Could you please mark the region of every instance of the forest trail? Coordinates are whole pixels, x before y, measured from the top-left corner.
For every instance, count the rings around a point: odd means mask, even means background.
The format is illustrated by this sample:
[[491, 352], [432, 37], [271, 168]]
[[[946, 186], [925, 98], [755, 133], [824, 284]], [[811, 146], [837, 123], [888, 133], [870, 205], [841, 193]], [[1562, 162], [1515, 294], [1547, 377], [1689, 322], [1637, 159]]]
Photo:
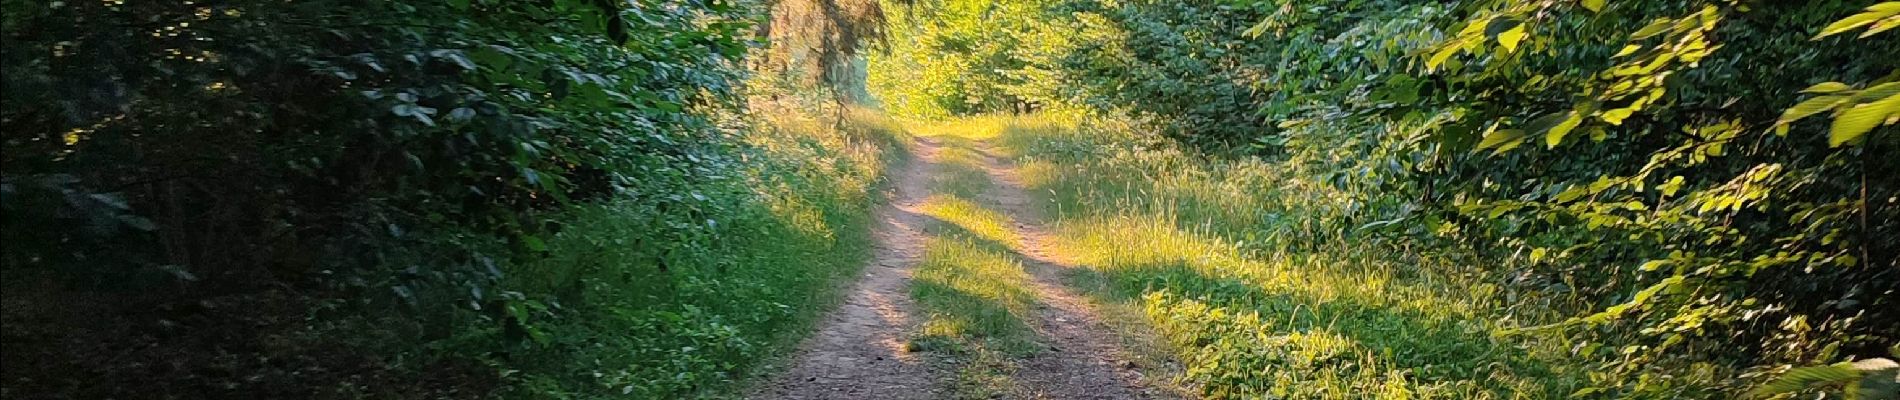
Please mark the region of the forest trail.
[[1101, 322], [1091, 305], [1062, 283], [1064, 271], [1074, 266], [1045, 249], [1049, 234], [1040, 224], [1040, 217], [1016, 178], [1014, 166], [979, 141], [939, 140], [919, 136], [912, 147], [915, 158], [897, 171], [890, 200], [877, 211], [873, 234], [877, 250], [862, 276], [848, 291], [848, 300], [829, 313], [785, 370], [751, 392], [754, 399], [927, 399], [959, 397], [954, 368], [965, 360], [932, 351], [918, 351], [910, 342], [926, 319], [910, 293], [913, 273], [924, 256], [926, 243], [946, 222], [930, 216], [925, 207], [933, 192], [931, 182], [945, 173], [945, 150], [975, 152], [990, 183], [981, 194], [985, 203], [996, 206], [1020, 241], [1011, 249], [1030, 278], [1024, 289], [1036, 295], [1033, 310], [1023, 321], [1036, 335], [1041, 350], [1012, 361], [1009, 367], [987, 372], [1007, 376], [1007, 381], [993, 397], [1017, 399], [1134, 399], [1163, 397], [1143, 387], [1144, 378], [1129, 360], [1112, 330]]
[[919, 354], [908, 351], [907, 336], [918, 322], [913, 317], [916, 308], [908, 293], [912, 272], [922, 252], [922, 238], [929, 220], [915, 210], [929, 194], [929, 180], [936, 168], [936, 143], [920, 139], [912, 146], [914, 159], [901, 165], [894, 176], [891, 196], [874, 214], [873, 238], [876, 242], [870, 263], [862, 268], [862, 275], [848, 291], [848, 298], [820, 322], [820, 329], [802, 343], [794, 361], [777, 377], [757, 389], [750, 399], [933, 399], [943, 388], [932, 379], [931, 365]]
[[1023, 361], [1013, 380], [1017, 382], [1017, 399], [1134, 399], [1165, 398], [1162, 393], [1143, 386], [1144, 379], [1111, 328], [1105, 325], [1092, 305], [1064, 284], [1064, 274], [1077, 266], [1048, 249], [1051, 234], [1042, 225], [1042, 217], [1025, 191], [1014, 163], [998, 156], [994, 148], [983, 146], [978, 149], [984, 162], [983, 168], [994, 183], [984, 195], [1000, 206], [1013, 222], [1012, 227], [1021, 239], [1017, 252], [1032, 277], [1033, 290], [1041, 300], [1033, 327], [1051, 348]]

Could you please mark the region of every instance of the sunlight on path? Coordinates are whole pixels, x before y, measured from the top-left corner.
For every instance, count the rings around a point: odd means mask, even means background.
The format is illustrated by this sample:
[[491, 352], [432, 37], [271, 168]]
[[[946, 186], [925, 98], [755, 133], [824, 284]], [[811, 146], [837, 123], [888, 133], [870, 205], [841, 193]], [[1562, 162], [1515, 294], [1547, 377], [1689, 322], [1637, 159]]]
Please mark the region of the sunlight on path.
[[917, 127], [916, 160], [898, 173], [894, 200], [878, 213], [877, 253], [842, 305], [828, 316], [787, 369], [751, 397], [767, 399], [995, 399], [1132, 399], [1185, 397], [1173, 390], [1157, 390], [1146, 368], [1138, 368], [1115, 329], [1105, 323], [1093, 304], [1063, 284], [1076, 265], [1046, 249], [1054, 241], [1025, 190], [1015, 167], [990, 144], [1004, 133], [998, 120], [975, 119]]
[[1049, 235], [1018, 179], [1014, 165], [1007, 164], [993, 156], [987, 156], [986, 171], [998, 185], [992, 187], [987, 197], [998, 202], [1016, 222], [1015, 228], [1021, 238], [1018, 253], [1029, 259], [1027, 268], [1035, 277], [1034, 288], [1043, 301], [1038, 321], [1038, 333], [1051, 341], [1052, 349], [1027, 360], [1018, 379], [1026, 383], [1027, 398], [1089, 398], [1112, 399], [1156, 397], [1156, 393], [1140, 388], [1143, 378], [1092, 307], [1063, 285], [1063, 275], [1076, 266], [1046, 251]]
[[[955, 395], [961, 398], [1082, 399], [1123, 399], [1164, 397], [1143, 384], [1146, 380], [1092, 306], [1063, 285], [1064, 274], [1074, 266], [1044, 250], [1048, 235], [1015, 174], [1014, 166], [998, 156], [988, 142], [1005, 133], [998, 124], [978, 118], [920, 129], [920, 134], [941, 139], [946, 144], [941, 158], [944, 166], [936, 181], [939, 194], [933, 197], [925, 213], [948, 226], [933, 231], [933, 240], [951, 240], [957, 247], [938, 255], [934, 245], [919, 271], [920, 288], [914, 292], [933, 321], [926, 322], [925, 340], [947, 340], [963, 345]], [[930, 284], [947, 283], [951, 290], [939, 290]]]
[[934, 147], [929, 141], [919, 141], [917, 148], [917, 159], [907, 164], [897, 175], [894, 198], [877, 212], [873, 234], [878, 243], [871, 263], [863, 269], [863, 276], [848, 293], [848, 299], [821, 322], [819, 330], [801, 346], [800, 354], [784, 373], [755, 392], [750, 399], [933, 399], [942, 389], [931, 379], [930, 365], [907, 349], [908, 334], [916, 323], [911, 316], [915, 308], [907, 293], [911, 272], [921, 253], [920, 243], [925, 221], [916, 211], [921, 199], [928, 195], [927, 182], [936, 168]]

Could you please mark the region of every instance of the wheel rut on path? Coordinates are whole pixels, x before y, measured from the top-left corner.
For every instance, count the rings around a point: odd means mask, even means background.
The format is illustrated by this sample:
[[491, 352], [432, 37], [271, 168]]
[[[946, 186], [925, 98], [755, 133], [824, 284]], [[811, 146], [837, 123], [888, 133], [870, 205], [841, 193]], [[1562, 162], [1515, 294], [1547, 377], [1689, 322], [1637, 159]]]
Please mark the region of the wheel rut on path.
[[[920, 137], [914, 147], [913, 161], [899, 168], [889, 202], [875, 211], [875, 253], [857, 281], [848, 289], [846, 300], [823, 319], [813, 336], [805, 340], [786, 370], [752, 391], [748, 399], [929, 399], [950, 397], [948, 364], [933, 361], [932, 355], [909, 352], [906, 346], [921, 319], [909, 293], [912, 272], [923, 254], [923, 245], [933, 221], [918, 209], [930, 194], [930, 179], [939, 169], [937, 158], [942, 144]], [[1051, 237], [1017, 177], [1014, 165], [983, 150], [983, 167], [993, 184], [982, 194], [1011, 219], [1010, 226], [1022, 241], [1016, 251], [1032, 279], [1031, 286], [1039, 301], [1033, 320], [1028, 323], [1048, 348], [1016, 361], [1005, 396], [1014, 399], [1142, 399], [1175, 397], [1144, 386], [1144, 379], [1111, 329], [1101, 321], [1091, 304], [1063, 284], [1064, 273], [1075, 266], [1048, 249]]]
[[1025, 190], [1014, 164], [991, 155], [994, 151], [983, 149], [984, 168], [994, 183], [985, 195], [1000, 206], [1012, 221], [1012, 227], [1022, 242], [1017, 250], [1033, 280], [1033, 288], [1041, 302], [1033, 327], [1051, 348], [1023, 360], [1013, 379], [1017, 382], [1015, 398], [1032, 399], [1149, 399], [1170, 397], [1143, 385], [1144, 378], [1111, 329], [1103, 323], [1093, 306], [1064, 284], [1064, 274], [1077, 266], [1048, 249], [1053, 238], [1044, 226], [1042, 217]]
[[914, 160], [899, 167], [887, 203], [875, 210], [872, 236], [876, 242], [872, 259], [848, 290], [847, 299], [821, 321], [818, 330], [800, 346], [800, 351], [784, 372], [747, 397], [757, 399], [932, 399], [945, 390], [933, 377], [932, 366], [921, 355], [906, 351], [907, 340], [917, 321], [908, 288], [913, 268], [920, 258], [927, 219], [915, 210], [929, 194], [929, 179], [936, 168], [936, 143], [920, 139], [914, 147]]

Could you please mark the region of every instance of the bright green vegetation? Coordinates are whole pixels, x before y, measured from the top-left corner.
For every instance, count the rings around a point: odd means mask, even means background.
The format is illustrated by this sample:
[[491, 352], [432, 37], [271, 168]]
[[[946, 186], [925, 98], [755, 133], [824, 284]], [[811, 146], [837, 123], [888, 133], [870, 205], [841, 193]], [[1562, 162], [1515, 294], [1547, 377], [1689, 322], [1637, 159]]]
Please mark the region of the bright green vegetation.
[[[875, 114], [857, 110], [842, 131], [805, 116], [786, 115], [739, 138], [747, 147], [748, 166], [733, 179], [701, 185], [683, 196], [707, 198], [699, 210], [683, 213], [652, 209], [631, 201], [579, 206], [561, 218], [570, 224], [548, 242], [550, 256], [514, 268], [502, 285], [520, 293], [553, 293], [546, 303], [526, 301], [524, 307], [508, 309], [526, 330], [525, 353], [510, 357], [508, 367], [517, 370], [515, 394], [531, 397], [620, 393], [637, 399], [732, 394], [748, 370], [789, 351], [807, 328], [837, 297], [837, 289], [854, 277], [869, 255], [870, 209], [883, 172], [898, 154], [899, 127]], [[497, 340], [508, 343], [505, 330], [465, 330], [440, 345], [453, 349], [480, 349]], [[665, 237], [663, 226], [705, 224], [703, 231]], [[539, 308], [560, 301], [562, 309]]]
[[1212, 398], [1487, 398], [1558, 398], [1579, 388], [1585, 368], [1572, 361], [1560, 341], [1508, 334], [1512, 327], [1561, 320], [1553, 304], [1512, 302], [1516, 294], [1468, 271], [1457, 258], [1350, 240], [1298, 245], [1287, 237], [1344, 206], [1345, 195], [1265, 163], [1199, 159], [1174, 148], [1144, 149], [1128, 131], [1094, 127], [1081, 130], [1037, 119], [1024, 119], [1005, 133], [1005, 141], [1019, 150], [1031, 191], [1051, 194], [1046, 211], [1054, 216], [1055, 250], [1071, 257], [1089, 272], [1077, 280], [1108, 300], [1135, 303], [1185, 364], [1185, 379]]
[[926, 212], [939, 221], [917, 281], [929, 333], [917, 343], [960, 351], [971, 397], [1005, 386], [1011, 358], [1036, 350], [1024, 319], [1033, 305], [1006, 220], [987, 200], [978, 141], [996, 143], [1022, 163], [1061, 235], [1059, 246], [1091, 270], [1081, 281], [1141, 316], [1188, 367], [1183, 378], [1211, 397], [1369, 398], [1896, 398], [1900, 332], [1900, 65], [1900, 2], [1713, 0], [846, 0], [0, 1], [0, 345], [0, 396], [31, 398], [680, 398], [732, 396], [750, 372], [788, 349], [865, 258], [872, 195], [909, 135], [894, 122], [844, 103], [862, 99], [902, 118], [964, 118], [917, 129], [950, 150]]
[[1875, 56], [1900, 53], [1900, 1], [1767, 2], [1718, 0], [1400, 1], [939, 0], [906, 2], [911, 18], [892, 28], [891, 55], [871, 57], [869, 85], [888, 110], [908, 116], [935, 117], [1023, 111], [1084, 121], [1079, 131], [1017, 141], [1021, 155], [1041, 158], [1072, 255], [1092, 261], [1113, 295], [1143, 301], [1156, 328], [1179, 345], [1191, 379], [1212, 396], [1356, 397], [1405, 393], [1444, 397], [1727, 398], [1749, 393], [1786, 397], [1889, 392], [1892, 368], [1878, 366], [1900, 348], [1900, 249], [1890, 237], [1900, 236], [1899, 173], [1900, 58]]
[[996, 210], [996, 204], [983, 196], [993, 183], [984, 169], [978, 142], [997, 133], [979, 130], [974, 126], [960, 121], [915, 129], [918, 136], [939, 142], [938, 167], [930, 184], [931, 196], [918, 206], [919, 213], [928, 218], [924, 251], [913, 275], [912, 294], [920, 309], [921, 328], [910, 345], [919, 350], [940, 351], [957, 364], [955, 392], [956, 398], [992, 398], [1014, 385], [1009, 378], [1016, 358], [1041, 351], [1037, 336], [1030, 326], [1038, 300], [1029, 277], [1015, 250], [1022, 245], [1009, 217]]

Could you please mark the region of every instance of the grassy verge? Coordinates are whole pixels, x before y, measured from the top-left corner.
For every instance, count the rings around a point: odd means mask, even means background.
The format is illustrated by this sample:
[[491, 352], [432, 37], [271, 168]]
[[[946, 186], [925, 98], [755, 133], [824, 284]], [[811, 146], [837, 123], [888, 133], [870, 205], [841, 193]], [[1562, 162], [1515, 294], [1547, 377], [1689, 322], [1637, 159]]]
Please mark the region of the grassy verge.
[[547, 256], [512, 267], [498, 306], [495, 328], [460, 334], [443, 348], [512, 349], [496, 364], [511, 383], [504, 396], [529, 398], [630, 396], [634, 398], [722, 397], [736, 395], [749, 371], [775, 356], [788, 353], [830, 303], [837, 301], [839, 285], [853, 277], [869, 255], [870, 214], [883, 174], [899, 154], [901, 128], [871, 111], [852, 111], [838, 130], [827, 116], [812, 117], [789, 112], [767, 113], [759, 126], [737, 138], [742, 144], [734, 153], [732, 175], [718, 181], [692, 183], [681, 192], [569, 209], [564, 230], [547, 241]]
[[1037, 301], [1030, 278], [1014, 249], [1021, 247], [1021, 239], [1011, 228], [1011, 220], [982, 195], [993, 185], [983, 168], [984, 158], [976, 143], [995, 134], [960, 122], [920, 127], [918, 134], [940, 143], [939, 168], [931, 183], [932, 194], [920, 205], [919, 212], [930, 219], [924, 253], [913, 278], [912, 293], [925, 320], [912, 346], [921, 350], [937, 351], [957, 362], [955, 396], [961, 398], [989, 398], [1007, 392], [1015, 384], [1009, 380], [1017, 358], [1042, 350], [1036, 335], [1029, 326]]
[[[623, 189], [586, 202], [551, 204], [535, 220], [552, 222], [533, 242], [507, 240], [516, 235], [455, 227], [406, 233], [393, 224], [368, 255], [316, 249], [304, 254], [360, 257], [375, 270], [326, 270], [306, 284], [196, 289], [179, 282], [146, 290], [70, 290], [33, 269], [5, 268], [3, 310], [7, 380], [0, 387], [1, 398], [180, 398], [403, 399], [407, 398], [662, 399], [735, 397], [751, 373], [776, 356], [788, 354], [869, 258], [871, 215], [884, 174], [902, 153], [902, 128], [874, 112], [853, 110], [837, 129], [831, 113], [811, 117], [794, 111], [761, 110], [760, 117], [717, 142], [667, 148], [680, 162], [657, 162]], [[156, 302], [143, 298], [196, 300]]]
[[1342, 193], [1266, 161], [1208, 161], [1159, 144], [1141, 142], [1125, 128], [1098, 126], [1077, 129], [1034, 118], [1012, 122], [999, 141], [1018, 156], [1030, 191], [1044, 195], [1056, 238], [1053, 248], [1069, 255], [1087, 270], [1077, 281], [1104, 300], [1136, 307], [1186, 366], [1182, 378], [1210, 398], [1557, 398], [1579, 389], [1584, 371], [1561, 362], [1569, 350], [1557, 340], [1509, 334], [1511, 329], [1559, 319], [1552, 306], [1512, 298], [1485, 277], [1471, 272], [1458, 257], [1338, 238], [1329, 218], [1350, 207]]

